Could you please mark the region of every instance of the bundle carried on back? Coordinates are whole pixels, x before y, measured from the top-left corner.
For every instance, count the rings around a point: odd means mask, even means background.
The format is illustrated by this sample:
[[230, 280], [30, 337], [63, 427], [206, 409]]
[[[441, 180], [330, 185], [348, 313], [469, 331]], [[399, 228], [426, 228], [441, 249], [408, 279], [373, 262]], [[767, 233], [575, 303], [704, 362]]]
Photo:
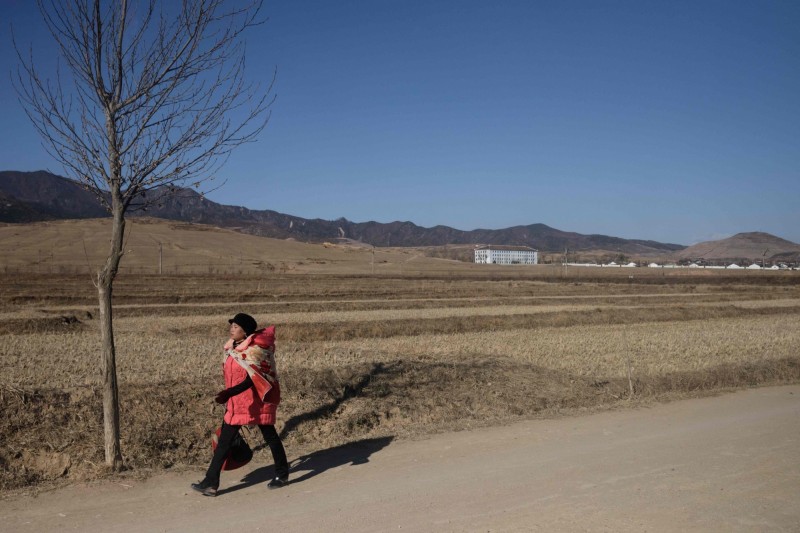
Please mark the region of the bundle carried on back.
[[267, 396], [276, 384], [278, 379], [275, 358], [275, 326], [270, 326], [255, 332], [234, 348], [232, 339], [224, 347], [226, 356], [230, 356], [245, 370], [252, 381], [258, 397], [262, 401], [267, 401]]

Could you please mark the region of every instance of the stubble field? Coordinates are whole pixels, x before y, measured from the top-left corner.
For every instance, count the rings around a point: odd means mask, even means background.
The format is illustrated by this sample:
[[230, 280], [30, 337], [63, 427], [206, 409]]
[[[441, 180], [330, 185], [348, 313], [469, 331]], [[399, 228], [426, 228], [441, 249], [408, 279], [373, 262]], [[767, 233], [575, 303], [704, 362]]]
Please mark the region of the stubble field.
[[[261, 325], [277, 325], [277, 357], [283, 393], [278, 426], [291, 458], [366, 439], [418, 438], [435, 432], [504, 423], [524, 418], [553, 417], [758, 385], [800, 381], [800, 275], [786, 274], [664, 277], [652, 272], [624, 278], [614, 273], [595, 279], [560, 277], [540, 268], [538, 277], [511, 268], [498, 276], [463, 272], [447, 276], [246, 275], [231, 277], [215, 275], [173, 276], [122, 275], [115, 286], [115, 323], [120, 390], [123, 455], [130, 475], [143, 475], [164, 469], [205, 466], [210, 457], [209, 436], [224, 412], [212, 399], [221, 386], [221, 346], [227, 335], [227, 318], [242, 310], [255, 316]], [[86, 275], [7, 275], [1, 278], [0, 307], [0, 490], [29, 489], [110, 475], [103, 469], [99, 341], [94, 288]], [[269, 453], [261, 449], [255, 460], [270, 463]]]

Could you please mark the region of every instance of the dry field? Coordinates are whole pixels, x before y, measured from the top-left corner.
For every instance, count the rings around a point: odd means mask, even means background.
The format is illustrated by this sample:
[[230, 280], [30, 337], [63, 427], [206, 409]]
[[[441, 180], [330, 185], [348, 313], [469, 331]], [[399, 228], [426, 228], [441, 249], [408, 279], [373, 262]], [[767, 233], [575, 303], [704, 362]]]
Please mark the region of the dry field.
[[[764, 384], [800, 381], [800, 275], [760, 273], [664, 276], [657, 272], [602, 272], [592, 279], [554, 269], [510, 269], [398, 275], [324, 275], [296, 274], [159, 276], [124, 273], [115, 286], [115, 322], [121, 395], [123, 452], [130, 475], [142, 475], [162, 469], [206, 465], [210, 457], [209, 434], [223, 414], [211, 399], [221, 386], [221, 347], [226, 335], [228, 317], [240, 310], [252, 313], [262, 324], [276, 324], [283, 398], [278, 423], [290, 458], [370, 437], [415, 438], [438, 431], [504, 423], [522, 418], [549, 417]], [[0, 490], [34, 490], [48, 485], [109, 475], [102, 467], [102, 431], [95, 293], [87, 275], [31, 273], [0, 276]], [[269, 454], [260, 451], [256, 461], [269, 462]]]

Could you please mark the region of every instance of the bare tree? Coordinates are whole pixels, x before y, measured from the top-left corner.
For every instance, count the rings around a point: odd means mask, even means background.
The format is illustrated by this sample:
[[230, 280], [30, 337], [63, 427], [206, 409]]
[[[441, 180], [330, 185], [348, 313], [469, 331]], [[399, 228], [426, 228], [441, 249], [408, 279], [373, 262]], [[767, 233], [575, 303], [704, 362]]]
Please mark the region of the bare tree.
[[40, 72], [31, 52], [24, 56], [14, 40], [20, 63], [14, 82], [20, 99], [50, 154], [86, 189], [94, 192], [111, 214], [109, 252], [105, 262], [96, 273], [102, 346], [103, 404], [106, 463], [115, 469], [122, 468], [117, 379], [112, 311], [112, 288], [123, 254], [126, 214], [187, 183], [195, 187], [214, 176], [234, 147], [254, 140], [268, 122], [273, 78], [267, 88], [247, 84], [244, 79], [245, 31], [258, 23], [262, 0], [184, 0], [180, 3], [151, 0], [37, 0], [42, 17], [56, 43], [65, 70], [58, 68], [52, 81]]

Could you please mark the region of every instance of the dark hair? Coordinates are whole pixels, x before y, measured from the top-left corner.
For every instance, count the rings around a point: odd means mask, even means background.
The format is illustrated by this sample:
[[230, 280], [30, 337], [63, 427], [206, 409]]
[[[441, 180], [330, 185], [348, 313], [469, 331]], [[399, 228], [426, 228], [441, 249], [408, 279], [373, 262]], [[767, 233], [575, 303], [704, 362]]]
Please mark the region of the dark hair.
[[243, 313], [238, 313], [231, 319], [228, 320], [229, 324], [235, 323], [241, 327], [248, 336], [255, 332], [257, 328], [257, 323], [255, 319], [251, 316], [247, 314]]

